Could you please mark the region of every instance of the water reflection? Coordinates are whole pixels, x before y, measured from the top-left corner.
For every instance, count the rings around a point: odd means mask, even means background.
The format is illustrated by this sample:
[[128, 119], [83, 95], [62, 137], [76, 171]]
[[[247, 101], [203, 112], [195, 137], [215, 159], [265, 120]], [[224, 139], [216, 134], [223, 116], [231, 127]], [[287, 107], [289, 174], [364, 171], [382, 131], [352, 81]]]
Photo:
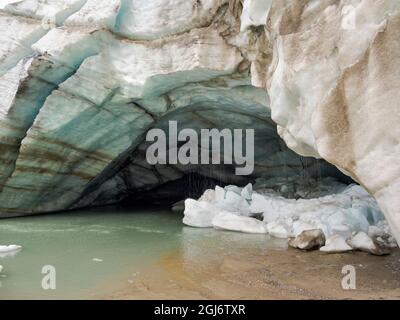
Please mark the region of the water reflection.
[[[106, 294], [125, 285], [132, 275], [142, 272], [172, 254], [178, 254], [185, 268], [191, 272], [204, 261], [212, 261], [247, 248], [259, 248], [265, 250], [269, 248], [286, 248], [286, 241], [271, 239], [268, 236], [217, 231], [212, 229], [199, 229], [182, 226], [182, 214], [172, 213], [168, 210], [160, 209], [132, 210], [108, 208], [53, 215], [16, 219], [0, 220], [0, 244], [14, 243], [22, 246], [24, 250], [0, 256], [0, 265], [4, 266], [2, 282], [0, 289], [0, 299], [53, 299], [90, 298], [97, 295]], [[44, 291], [41, 286], [43, 276], [41, 272], [44, 265], [54, 266], [57, 271], [57, 291]]]
[[186, 267], [190, 266], [194, 268], [205, 261], [216, 264], [224, 259], [224, 257], [232, 257], [238, 252], [245, 250], [260, 250], [265, 251], [270, 249], [277, 250], [286, 250], [288, 246], [287, 240], [273, 238], [264, 234], [249, 234], [234, 232], [216, 230], [212, 229], [202, 229], [187, 227], [182, 228], [181, 255]]

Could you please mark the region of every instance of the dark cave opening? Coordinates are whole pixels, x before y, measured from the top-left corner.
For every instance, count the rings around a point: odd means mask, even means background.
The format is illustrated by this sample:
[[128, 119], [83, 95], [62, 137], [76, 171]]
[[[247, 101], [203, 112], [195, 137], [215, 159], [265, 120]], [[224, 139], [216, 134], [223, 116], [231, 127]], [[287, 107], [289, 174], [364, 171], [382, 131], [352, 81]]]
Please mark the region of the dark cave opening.
[[[158, 206], [166, 206], [170, 207], [174, 204], [189, 198], [194, 199], [200, 198], [206, 190], [215, 188], [216, 186], [225, 187], [231, 184], [229, 181], [217, 176], [206, 176], [196, 172], [189, 172], [182, 177], [176, 180], [167, 182], [152, 189], [127, 194], [120, 203], [121, 206], [133, 207], [138, 205], [145, 206], [149, 206], [153, 205]], [[330, 174], [323, 177], [331, 177], [345, 184], [349, 184], [356, 183], [350, 178], [342, 173], [334, 167], [326, 163], [325, 166], [330, 167]], [[249, 183], [255, 184], [257, 177], [252, 176], [235, 185], [242, 187]], [[321, 177], [311, 175], [305, 170], [302, 178], [305, 182], [308, 179], [313, 178], [316, 180], [320, 179]], [[290, 177], [284, 177], [289, 181]]]
[[[240, 176], [235, 174], [235, 169], [240, 166], [235, 163], [231, 164], [157, 164], [153, 165], [148, 162], [147, 151], [151, 143], [145, 139], [123, 158], [116, 161], [117, 167], [111, 166], [106, 175], [101, 176], [102, 184], [88, 188], [83, 202], [79, 202], [76, 207], [89, 206], [99, 206], [118, 203], [123, 206], [162, 205], [170, 206], [175, 203], [188, 198], [198, 199], [206, 190], [219, 186], [235, 185], [241, 187], [250, 183], [254, 184], [257, 178], [274, 178], [279, 177], [286, 179], [297, 177], [304, 180], [312, 178], [317, 180], [326, 177], [332, 177], [346, 184], [355, 183], [352, 179], [342, 173], [334, 166], [321, 159], [303, 157], [290, 150], [278, 134], [274, 123], [265, 107], [259, 107], [245, 112], [242, 108], [226, 107], [213, 108], [196, 105], [176, 110], [162, 117], [153, 127], [169, 134], [169, 121], [177, 121], [179, 130], [190, 128], [199, 133], [203, 129], [231, 130], [238, 129], [245, 130], [250, 129], [254, 130], [254, 170], [252, 174], [247, 176]], [[220, 152], [222, 159], [225, 150], [221, 148]], [[96, 191], [89, 197], [85, 198], [92, 190]]]

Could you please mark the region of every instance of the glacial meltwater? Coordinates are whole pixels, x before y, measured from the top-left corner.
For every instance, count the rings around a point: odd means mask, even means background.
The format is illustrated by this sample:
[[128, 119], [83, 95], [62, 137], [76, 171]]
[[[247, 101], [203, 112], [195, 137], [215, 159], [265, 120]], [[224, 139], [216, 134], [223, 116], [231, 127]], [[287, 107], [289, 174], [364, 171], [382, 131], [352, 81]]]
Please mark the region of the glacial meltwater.
[[[0, 245], [17, 244], [24, 248], [14, 255], [0, 255], [0, 264], [5, 268], [0, 275], [0, 299], [88, 299], [106, 295], [127, 285], [139, 274], [166, 255], [178, 251], [184, 251], [186, 256], [211, 257], [221, 250], [239, 248], [275, 245], [266, 235], [252, 235], [186, 227], [182, 223], [182, 214], [163, 209], [140, 209], [131, 210], [111, 207], [99, 209], [91, 209], [72, 212], [21, 218], [0, 220]], [[56, 289], [45, 290], [51, 280], [55, 280]], [[55, 275], [54, 279], [49, 279], [51, 269], [45, 266], [54, 267]]]

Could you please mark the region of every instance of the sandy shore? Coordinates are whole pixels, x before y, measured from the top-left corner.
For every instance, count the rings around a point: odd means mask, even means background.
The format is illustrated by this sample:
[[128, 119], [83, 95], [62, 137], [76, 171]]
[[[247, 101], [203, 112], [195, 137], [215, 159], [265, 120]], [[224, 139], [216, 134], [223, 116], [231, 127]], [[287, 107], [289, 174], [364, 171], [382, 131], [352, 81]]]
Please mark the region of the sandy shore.
[[[182, 250], [168, 254], [143, 273], [139, 274], [133, 274], [131, 279], [128, 278], [126, 287], [102, 298], [107, 299], [288, 299], [400, 299], [400, 250], [395, 250], [392, 255], [384, 257], [378, 257], [359, 252], [343, 254], [324, 254], [317, 251], [313, 252], [303, 252], [292, 249], [247, 248], [227, 250], [213, 248], [205, 254], [189, 252]], [[342, 268], [346, 265], [353, 265], [356, 270], [356, 290], [347, 291], [342, 289]]]

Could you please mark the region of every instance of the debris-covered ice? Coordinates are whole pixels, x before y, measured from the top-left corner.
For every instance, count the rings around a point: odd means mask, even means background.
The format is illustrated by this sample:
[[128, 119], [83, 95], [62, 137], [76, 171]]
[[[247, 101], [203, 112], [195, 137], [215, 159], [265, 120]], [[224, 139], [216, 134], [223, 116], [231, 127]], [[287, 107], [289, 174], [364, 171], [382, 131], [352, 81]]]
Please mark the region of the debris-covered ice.
[[[321, 251], [330, 252], [345, 252], [355, 249], [379, 254], [383, 247], [389, 248], [397, 246], [396, 242], [385, 219], [376, 202], [361, 186], [355, 184], [345, 185], [332, 178], [325, 178], [320, 180], [300, 178], [280, 178], [266, 179], [262, 178], [257, 180], [254, 186], [250, 184], [243, 188], [237, 186], [217, 187], [213, 190], [207, 190], [199, 200], [189, 199], [185, 201], [185, 215], [183, 222], [187, 225], [197, 227], [212, 227], [220, 229], [250, 233], [267, 233], [274, 237], [281, 238], [295, 238], [301, 236], [305, 231], [320, 230], [326, 240], [326, 244], [318, 242], [318, 247], [322, 246]], [[305, 239], [298, 239], [299, 244]]]
[[362, 231], [359, 232], [354, 234], [348, 241], [348, 242], [352, 248], [362, 251], [374, 254], [375, 255], [385, 255], [390, 253], [387, 246], [385, 244], [381, 244], [378, 240], [375, 240]]
[[325, 236], [322, 230], [318, 229], [313, 229], [315, 230], [308, 230], [304, 231], [299, 235], [295, 238], [292, 239], [289, 243], [290, 247], [297, 248], [303, 250], [310, 250], [319, 249], [323, 246], [325, 245], [326, 241]]

